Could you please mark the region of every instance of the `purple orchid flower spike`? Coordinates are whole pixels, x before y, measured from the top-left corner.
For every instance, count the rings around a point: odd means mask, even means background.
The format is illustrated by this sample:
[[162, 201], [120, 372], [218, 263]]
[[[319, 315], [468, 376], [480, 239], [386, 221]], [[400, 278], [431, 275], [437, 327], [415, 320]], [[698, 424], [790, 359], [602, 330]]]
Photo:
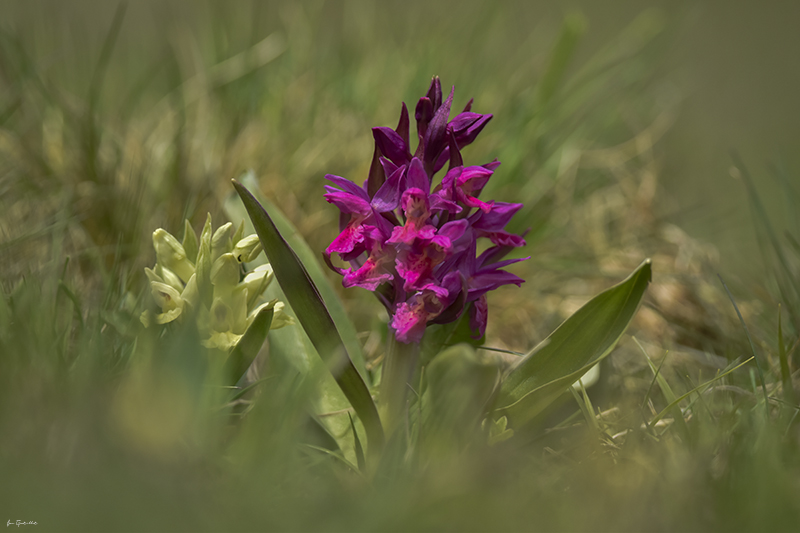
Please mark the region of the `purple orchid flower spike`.
[[[461, 149], [474, 141], [493, 116], [471, 112], [472, 101], [451, 121], [450, 116], [454, 95], [453, 88], [445, 99], [439, 79], [434, 77], [428, 90], [415, 106], [418, 145], [412, 153], [410, 143], [410, 116], [404, 103], [396, 129], [384, 127], [373, 128], [375, 148], [368, 178], [363, 188], [342, 177], [328, 175], [325, 198], [341, 210], [340, 233], [326, 250], [325, 257], [328, 266], [343, 276], [344, 287], [358, 286], [375, 292], [390, 314], [390, 326], [399, 342], [412, 344], [420, 342], [428, 325], [451, 323], [468, 310], [472, 329], [478, 337], [484, 335], [488, 317], [487, 292], [505, 285], [520, 285], [524, 280], [502, 269], [523, 259], [500, 260], [512, 249], [526, 245], [522, 236], [509, 233], [504, 228], [523, 205], [482, 200], [478, 197], [500, 163], [496, 161], [480, 166], [464, 166]], [[449, 168], [439, 184], [431, 190], [437, 173], [449, 160]], [[477, 239], [488, 239], [493, 245], [477, 256]], [[332, 253], [350, 264], [350, 268], [336, 267], [331, 258]]]

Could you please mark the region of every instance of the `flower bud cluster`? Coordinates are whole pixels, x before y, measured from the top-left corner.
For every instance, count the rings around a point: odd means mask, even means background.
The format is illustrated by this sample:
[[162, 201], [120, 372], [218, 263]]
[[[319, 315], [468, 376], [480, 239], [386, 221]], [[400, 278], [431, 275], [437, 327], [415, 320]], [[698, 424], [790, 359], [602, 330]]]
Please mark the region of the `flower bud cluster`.
[[235, 232], [232, 223], [228, 223], [213, 231], [210, 213], [199, 238], [186, 220], [183, 243], [161, 227], [153, 232], [153, 242], [157, 260], [154, 268], [144, 268], [150, 284], [153, 301], [159, 309], [143, 311], [140, 319], [145, 326], [195, 319], [204, 346], [228, 351], [236, 345], [259, 312], [266, 308], [274, 308], [274, 315], [270, 329], [276, 329], [294, 322], [283, 312], [284, 304], [277, 300], [261, 303], [262, 295], [273, 279], [272, 266], [266, 263], [249, 272], [244, 272], [244, 264], [255, 260], [263, 250], [257, 235], [244, 236], [243, 222]]

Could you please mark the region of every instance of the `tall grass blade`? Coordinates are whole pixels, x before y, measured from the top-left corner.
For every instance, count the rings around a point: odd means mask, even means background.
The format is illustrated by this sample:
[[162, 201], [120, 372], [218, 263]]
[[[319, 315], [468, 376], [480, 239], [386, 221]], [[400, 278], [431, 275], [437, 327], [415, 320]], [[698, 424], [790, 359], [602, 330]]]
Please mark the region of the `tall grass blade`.
[[233, 350], [227, 362], [228, 368], [230, 372], [228, 375], [233, 384], [237, 383], [245, 374], [260, 350], [269, 332], [274, 315], [274, 308], [263, 308], [256, 316], [253, 322], [239, 341]]
[[716, 376], [712, 379], [698, 386], [678, 397], [674, 401], [669, 404], [650, 421], [648, 425], [652, 426], [655, 424], [670, 412], [683, 400], [687, 398], [692, 394], [697, 393], [701, 394], [715, 382], [745, 365], [754, 359], [752, 355], [750, 358], [723, 373]]
[[769, 400], [765, 384], [763, 372], [758, 358], [756, 354], [753, 342], [751, 336], [741, 313], [729, 289], [720, 275], [718, 273], [718, 276], [722, 284], [732, 303], [749, 342], [752, 354], [752, 358], [755, 359], [757, 369], [765, 402], [765, 409], [767, 409], [767, 416], [769, 413]]
[[676, 402], [677, 398], [671, 387], [660, 371], [662, 366], [656, 367], [647, 353], [636, 337], [632, 337], [634, 341], [640, 349], [645, 357], [650, 368], [654, 375], [654, 379], [658, 384], [666, 401], [670, 404], [675, 403], [676, 407], [673, 409], [672, 413], [675, 423], [683, 437], [689, 439], [689, 430], [680, 407]]
[[796, 398], [792, 383], [791, 372], [788, 363], [788, 357], [783, 335], [782, 326], [782, 313], [779, 305], [778, 314], [778, 339], [779, 357], [783, 392], [784, 400], [792, 405], [796, 405]]

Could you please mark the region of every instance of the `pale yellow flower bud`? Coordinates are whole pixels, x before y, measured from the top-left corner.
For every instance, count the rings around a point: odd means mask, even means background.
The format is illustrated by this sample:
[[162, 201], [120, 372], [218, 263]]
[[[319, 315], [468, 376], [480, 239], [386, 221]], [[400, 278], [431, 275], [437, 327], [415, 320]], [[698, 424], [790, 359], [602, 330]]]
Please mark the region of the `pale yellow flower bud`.
[[187, 259], [185, 251], [182, 245], [170, 234], [160, 227], [153, 234], [153, 242], [157, 257], [157, 262], [161, 265], [168, 268], [178, 275], [181, 280], [187, 281], [194, 272], [194, 268], [191, 262]]
[[175, 288], [163, 283], [153, 281], [151, 284], [151, 292], [156, 303], [162, 309], [163, 313], [156, 316], [156, 322], [160, 324], [168, 323], [176, 319], [182, 313], [184, 304], [182, 297]]
[[181, 296], [185, 303], [196, 309], [200, 302], [200, 296], [199, 291], [197, 285], [197, 277], [194, 273], [187, 283], [181, 294]]
[[261, 243], [257, 235], [253, 234], [243, 238], [236, 243], [233, 250], [233, 254], [239, 262], [247, 263], [253, 260], [261, 253], [262, 249]]
[[161, 265], [156, 264], [155, 273], [162, 278], [163, 282], [171, 286], [177, 290], [182, 291], [184, 287], [183, 283], [176, 274], [167, 268]]
[[232, 253], [227, 253], [220, 256], [213, 264], [211, 270], [211, 282], [217, 289], [236, 286], [239, 281], [239, 264]]
[[233, 232], [233, 224], [229, 222], [217, 229], [213, 234], [211, 239], [212, 261], [214, 261], [223, 254], [226, 253], [231, 252], [232, 248], [231, 236]]

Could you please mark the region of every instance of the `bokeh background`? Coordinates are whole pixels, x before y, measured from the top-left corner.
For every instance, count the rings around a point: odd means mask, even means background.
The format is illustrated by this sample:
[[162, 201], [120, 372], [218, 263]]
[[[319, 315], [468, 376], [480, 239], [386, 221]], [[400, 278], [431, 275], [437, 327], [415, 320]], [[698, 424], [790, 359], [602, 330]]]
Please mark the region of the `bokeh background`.
[[[637, 441], [601, 448], [572, 423], [575, 405], [555, 411], [531, 446], [438, 457], [425, 468], [368, 485], [361, 478], [330, 472], [323, 458], [296, 457], [306, 390], [281, 384], [264, 393], [261, 407], [235, 431], [209, 413], [202, 372], [179, 339], [164, 349], [153, 341], [153, 361], [131, 362], [145, 285], [142, 268], [154, 262], [150, 234], [159, 226], [179, 234], [185, 218], [198, 230], [208, 213], [223, 221], [231, 179], [252, 168], [262, 193], [279, 207], [318, 251], [335, 237], [338, 214], [321, 196], [326, 172], [361, 181], [366, 177], [372, 152], [371, 126], [395, 126], [402, 100], [412, 107], [435, 75], [456, 88], [454, 109], [474, 98], [474, 111], [495, 116], [464, 158], [469, 165], [502, 160], [485, 196], [527, 203], [512, 229], [530, 231], [524, 254], [533, 258], [515, 267], [527, 284], [493, 294], [487, 345], [524, 353], [592, 296], [625, 276], [646, 256], [654, 259], [654, 283], [631, 331], [659, 365], [678, 392], [686, 392], [748, 351], [748, 342], [715, 273], [729, 281], [764, 358], [775, 365], [777, 303], [785, 304], [784, 329], [791, 347], [800, 325], [797, 256], [776, 270], [772, 249], [758, 244], [774, 234], [790, 251], [799, 234], [800, 120], [800, 4], [795, 2], [541, 1], [486, 2], [248, 1], [227, 2], [139, 1], [127, 3], [96, 1], [0, 2], [0, 345], [0, 501], [1, 519], [41, 520], [39, 530], [409, 529], [464, 530], [568, 529], [658, 530], [791, 528], [797, 521], [797, 441], [764, 428], [727, 396], [712, 404], [688, 440]], [[589, 392], [615, 432], [637, 429], [653, 377], [637, 345], [626, 339], [602, 369], [600, 382]], [[382, 309], [366, 291], [341, 291], [371, 362], [381, 358]], [[751, 371], [736, 387], [753, 397], [755, 378]], [[763, 203], [772, 230], [753, 207], [755, 192]], [[653, 392], [658, 410], [668, 403]]]

